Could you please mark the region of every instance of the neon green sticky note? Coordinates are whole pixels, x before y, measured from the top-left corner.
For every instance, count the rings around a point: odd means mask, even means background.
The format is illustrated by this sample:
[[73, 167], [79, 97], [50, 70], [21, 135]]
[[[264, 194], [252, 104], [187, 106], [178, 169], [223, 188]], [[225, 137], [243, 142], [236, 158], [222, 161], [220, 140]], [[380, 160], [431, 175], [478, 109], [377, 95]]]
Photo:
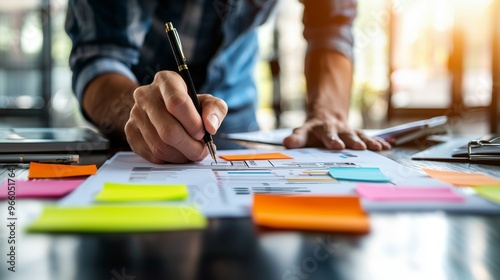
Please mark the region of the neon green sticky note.
[[28, 231], [35, 232], [132, 232], [163, 231], [192, 229], [201, 229], [206, 227], [207, 223], [206, 218], [200, 213], [198, 209], [188, 206], [142, 206], [120, 205], [93, 205], [95, 206], [77, 207], [46, 207], [38, 218], [29, 226]]
[[182, 184], [162, 185], [140, 184], [118, 183], [114, 183], [106, 182], [100, 192], [96, 195], [95, 200], [101, 202], [115, 202], [138, 201], [170, 200], [182, 200], [188, 198], [188, 193], [187, 186]]
[[493, 185], [489, 186], [478, 186], [473, 189], [481, 196], [487, 199], [497, 203], [500, 203], [500, 185]]

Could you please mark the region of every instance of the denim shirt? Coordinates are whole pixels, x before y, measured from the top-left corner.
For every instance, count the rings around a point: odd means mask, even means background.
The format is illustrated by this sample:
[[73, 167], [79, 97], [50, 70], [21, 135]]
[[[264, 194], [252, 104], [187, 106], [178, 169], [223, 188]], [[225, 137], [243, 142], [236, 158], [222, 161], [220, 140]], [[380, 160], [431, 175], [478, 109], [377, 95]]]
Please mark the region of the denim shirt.
[[[229, 108], [229, 113], [250, 107], [255, 108], [257, 94], [253, 76], [258, 50], [256, 27], [262, 24], [269, 17], [276, 5], [275, 0], [188, 0], [184, 1], [156, 0], [69, 0], [66, 23], [66, 30], [73, 43], [70, 59], [70, 66], [73, 72], [72, 88], [81, 104], [83, 91], [91, 80], [100, 74], [113, 72], [122, 74], [142, 85], [151, 83], [156, 72], [163, 70], [176, 71], [177, 67], [165, 31], [165, 23], [171, 21], [178, 31], [192, 76], [198, 92], [212, 94], [226, 101]], [[308, 52], [320, 49], [329, 49], [339, 52], [352, 59], [353, 36], [351, 31], [352, 23], [356, 14], [356, 0], [302, 0], [304, 7], [304, 36], [308, 43]]]

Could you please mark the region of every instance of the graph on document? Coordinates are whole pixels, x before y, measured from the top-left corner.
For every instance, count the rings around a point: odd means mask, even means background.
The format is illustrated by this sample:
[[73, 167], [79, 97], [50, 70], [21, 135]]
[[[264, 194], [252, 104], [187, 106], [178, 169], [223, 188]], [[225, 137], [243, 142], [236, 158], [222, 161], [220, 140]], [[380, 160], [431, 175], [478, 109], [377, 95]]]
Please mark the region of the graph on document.
[[219, 161], [218, 163], [212, 162], [204, 162], [198, 163], [198, 166], [205, 166], [214, 170], [221, 170], [244, 169], [258, 169], [281, 168], [318, 168], [341, 167], [356, 167], [357, 165], [352, 162], [325, 162], [303, 161], [277, 160], [247, 160], [245, 161]]

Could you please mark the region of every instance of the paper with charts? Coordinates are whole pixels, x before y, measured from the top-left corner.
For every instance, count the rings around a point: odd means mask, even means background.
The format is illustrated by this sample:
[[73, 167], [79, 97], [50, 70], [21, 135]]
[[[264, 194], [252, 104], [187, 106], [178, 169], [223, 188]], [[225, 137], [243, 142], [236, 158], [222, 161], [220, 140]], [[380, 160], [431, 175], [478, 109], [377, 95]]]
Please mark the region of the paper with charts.
[[[456, 188], [431, 178], [423, 172], [404, 166], [374, 152], [346, 150], [342, 151], [330, 151], [312, 148], [277, 151], [293, 159], [282, 159], [227, 161], [220, 159], [217, 165], [209, 156], [200, 162], [185, 164], [152, 164], [131, 152], [120, 152], [104, 164], [95, 175], [88, 178], [80, 187], [60, 201], [59, 206], [80, 206], [97, 204], [95, 197], [106, 182], [120, 183], [169, 184], [186, 184], [190, 193], [186, 201], [164, 201], [147, 203], [176, 204], [187, 204], [197, 207], [208, 217], [242, 217], [249, 216], [253, 193], [277, 194], [356, 195], [356, 186], [359, 182], [348, 180], [336, 180], [329, 173], [330, 168], [346, 167], [359, 168], [378, 168], [389, 181], [384, 183], [400, 186], [416, 186], [428, 188], [446, 187], [464, 197], [463, 202], [429, 201], [381, 201], [362, 199], [363, 208], [370, 212], [379, 211], [436, 210], [478, 212], [500, 212], [500, 206], [478, 196], [469, 188]], [[218, 151], [219, 155], [228, 155], [268, 153], [270, 151], [248, 150]]]

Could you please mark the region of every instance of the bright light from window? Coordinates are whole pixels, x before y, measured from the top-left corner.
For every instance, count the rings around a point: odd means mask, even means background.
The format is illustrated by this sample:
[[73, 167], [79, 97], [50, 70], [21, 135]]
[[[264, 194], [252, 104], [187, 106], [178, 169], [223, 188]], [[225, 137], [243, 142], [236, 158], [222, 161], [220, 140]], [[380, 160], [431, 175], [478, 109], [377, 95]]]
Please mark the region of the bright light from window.
[[21, 48], [24, 53], [29, 54], [34, 54], [39, 53], [42, 47], [43, 40], [43, 36], [39, 22], [38, 17], [34, 15], [30, 15], [26, 17], [26, 21], [22, 28], [20, 37], [21, 43]]

